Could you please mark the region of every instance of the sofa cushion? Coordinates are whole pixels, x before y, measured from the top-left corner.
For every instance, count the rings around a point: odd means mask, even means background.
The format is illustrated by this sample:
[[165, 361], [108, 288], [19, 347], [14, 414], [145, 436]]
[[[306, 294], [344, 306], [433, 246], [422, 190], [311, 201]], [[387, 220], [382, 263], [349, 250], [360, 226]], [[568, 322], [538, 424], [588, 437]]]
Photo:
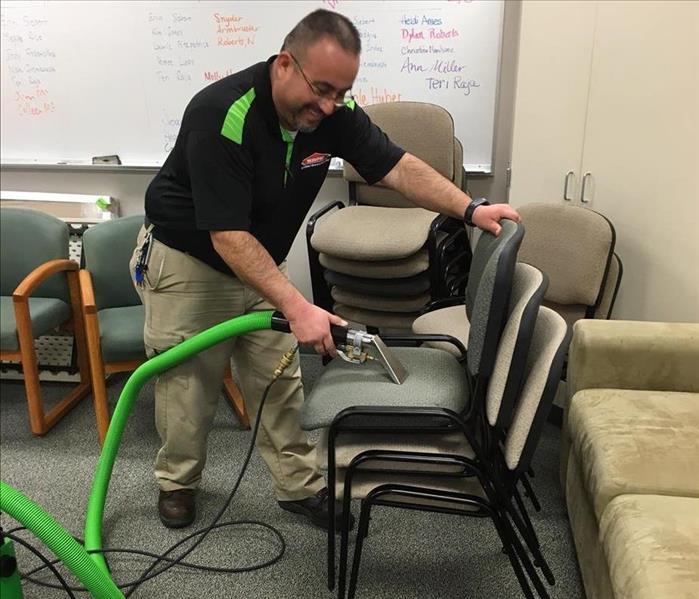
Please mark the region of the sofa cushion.
[[615, 599], [699, 598], [699, 497], [675, 497], [659, 495], [622, 495], [610, 501], [600, 521], [600, 537], [607, 560]]
[[590, 496], [598, 522], [610, 500], [619, 495], [637, 493], [699, 497], [699, 477], [696, 472], [699, 461], [699, 394], [691, 393], [606, 389], [587, 389], [577, 393], [572, 399], [569, 416], [569, 425], [573, 449], [581, 462], [584, 485]]

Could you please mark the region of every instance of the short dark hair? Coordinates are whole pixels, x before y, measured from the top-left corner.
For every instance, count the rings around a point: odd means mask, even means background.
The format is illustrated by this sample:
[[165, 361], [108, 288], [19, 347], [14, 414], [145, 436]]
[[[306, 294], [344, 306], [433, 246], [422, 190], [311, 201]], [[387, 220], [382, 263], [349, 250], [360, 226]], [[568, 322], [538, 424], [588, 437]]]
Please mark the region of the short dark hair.
[[361, 51], [361, 42], [358, 30], [350, 20], [341, 14], [323, 9], [317, 9], [306, 16], [291, 30], [285, 38], [281, 49], [300, 53], [316, 42], [325, 37], [330, 37], [334, 40], [346, 51], [358, 56]]

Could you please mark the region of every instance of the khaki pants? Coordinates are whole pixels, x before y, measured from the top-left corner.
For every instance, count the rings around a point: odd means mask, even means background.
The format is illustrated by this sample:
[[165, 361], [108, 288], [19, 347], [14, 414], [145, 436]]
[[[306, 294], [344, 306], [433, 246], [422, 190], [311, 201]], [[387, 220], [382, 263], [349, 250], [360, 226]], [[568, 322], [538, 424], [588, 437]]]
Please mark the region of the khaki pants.
[[[207, 440], [216, 411], [227, 361], [232, 357], [238, 373], [242, 392], [251, 421], [255, 418], [263, 393], [282, 354], [293, 347], [295, 340], [292, 335], [269, 330], [261, 330], [228, 340], [198, 354], [186, 362], [160, 375], [155, 383], [155, 421], [162, 443], [155, 462], [155, 474], [161, 489], [167, 491], [184, 488], [194, 488], [199, 484], [206, 459]], [[162, 352], [211, 326], [253, 310], [274, 309], [271, 305], [237, 279], [219, 272], [200, 261], [153, 239], [146, 282], [143, 287], [136, 287], [145, 307], [144, 341], [148, 355]], [[303, 401], [303, 391], [298, 355], [292, 364], [272, 387], [263, 410], [256, 444], [272, 476], [277, 500], [296, 500], [311, 496], [326, 485], [316, 468], [315, 449], [299, 426], [298, 414]], [[136, 251], [129, 267], [133, 277]], [[142, 229], [139, 236], [139, 247], [146, 232]], [[242, 460], [244, 455], [230, 457]]]

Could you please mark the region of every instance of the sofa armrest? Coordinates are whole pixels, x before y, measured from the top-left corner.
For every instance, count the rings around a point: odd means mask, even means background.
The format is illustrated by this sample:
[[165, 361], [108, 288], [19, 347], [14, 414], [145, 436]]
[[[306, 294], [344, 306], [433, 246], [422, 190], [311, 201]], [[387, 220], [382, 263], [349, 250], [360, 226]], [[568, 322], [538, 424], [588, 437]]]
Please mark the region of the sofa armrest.
[[568, 373], [568, 398], [573, 397], [577, 391], [589, 388], [605, 388], [699, 392], [699, 323], [670, 323], [635, 321], [609, 321], [585, 319], [575, 323], [573, 339], [570, 347]]

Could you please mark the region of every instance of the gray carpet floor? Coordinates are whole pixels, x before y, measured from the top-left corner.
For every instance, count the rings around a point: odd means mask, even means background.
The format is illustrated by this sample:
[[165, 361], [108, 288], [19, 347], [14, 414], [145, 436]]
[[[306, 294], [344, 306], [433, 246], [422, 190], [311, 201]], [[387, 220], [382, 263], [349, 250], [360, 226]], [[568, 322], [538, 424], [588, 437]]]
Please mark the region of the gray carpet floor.
[[[506, 598], [523, 596], [490, 521], [378, 507], [373, 514], [371, 532], [365, 543], [357, 598]], [[325, 534], [299, 517], [277, 508], [265, 466], [255, 452], [246, 475], [224, 520], [260, 520], [278, 528], [287, 543], [284, 557], [270, 568], [239, 574], [201, 572], [180, 566], [144, 584], [132, 597], [144, 598], [227, 598], [328, 599], [334, 596], [325, 585]], [[0, 477], [38, 503], [72, 534], [82, 538], [86, 505], [99, 449], [89, 397], [43, 438], [34, 438], [29, 431], [23, 383], [3, 380], [0, 384]], [[185, 532], [165, 529], [159, 522], [156, 509], [157, 488], [151, 470], [158, 442], [153, 423], [153, 387], [147, 384], [136, 403], [125, 432], [108, 493], [104, 523], [104, 546], [111, 548], [140, 548], [159, 553], [184, 536]], [[557, 473], [560, 430], [553, 425], [547, 425], [534, 462], [536, 478], [532, 480], [544, 510], [532, 516], [544, 550], [558, 582], [549, 590], [552, 598], [584, 597]], [[190, 532], [209, 523], [226, 499], [239, 470], [251, 436], [239, 426], [227, 402], [222, 399], [210, 439], [208, 461], [198, 500], [198, 518]], [[264, 561], [276, 554], [278, 543], [271, 533], [264, 528], [247, 525], [222, 528], [212, 533], [188, 559], [207, 566], [240, 567]], [[109, 557], [113, 576], [119, 582], [131, 581], [150, 563], [146, 557], [122, 554]], [[306, 389], [311, 387], [322, 365], [316, 356], [303, 354], [302, 365]], [[64, 597], [66, 593], [24, 582], [25, 599]], [[25, 572], [38, 563], [36, 558], [17, 545], [19, 567]], [[114, 377], [108, 386], [111, 405], [115, 405], [126, 377]], [[48, 405], [64, 388], [63, 384], [44, 384]], [[17, 525], [4, 513], [1, 525], [7, 530]], [[40, 547], [41, 543], [25, 531], [20, 534]], [[39, 578], [53, 580], [50, 573]]]

